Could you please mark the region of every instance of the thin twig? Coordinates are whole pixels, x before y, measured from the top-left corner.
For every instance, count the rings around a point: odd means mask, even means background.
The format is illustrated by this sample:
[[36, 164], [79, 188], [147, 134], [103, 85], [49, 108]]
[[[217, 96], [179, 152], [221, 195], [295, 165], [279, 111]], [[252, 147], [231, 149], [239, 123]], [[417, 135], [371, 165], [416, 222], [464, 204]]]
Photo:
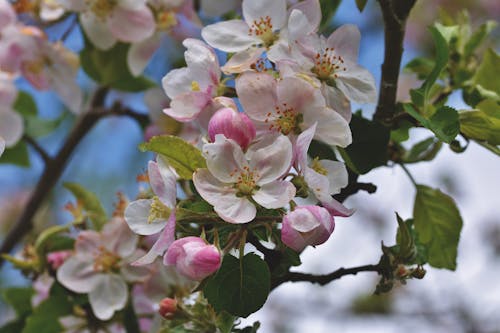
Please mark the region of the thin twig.
[[52, 159], [49, 155], [45, 150], [45, 149], [38, 144], [38, 142], [31, 137], [25, 134], [24, 136], [23, 134], [23, 140], [27, 142], [40, 156], [43, 160], [45, 164], [46, 164], [50, 163]]
[[328, 274], [322, 275], [316, 275], [304, 273], [296, 272], [290, 272], [280, 277], [272, 282], [271, 290], [285, 282], [307, 282], [316, 283], [321, 285], [325, 285], [329, 283], [346, 275], [355, 275], [361, 272], [374, 272], [381, 273], [381, 268], [379, 264], [376, 265], [367, 265], [349, 268], [341, 268], [335, 271]]

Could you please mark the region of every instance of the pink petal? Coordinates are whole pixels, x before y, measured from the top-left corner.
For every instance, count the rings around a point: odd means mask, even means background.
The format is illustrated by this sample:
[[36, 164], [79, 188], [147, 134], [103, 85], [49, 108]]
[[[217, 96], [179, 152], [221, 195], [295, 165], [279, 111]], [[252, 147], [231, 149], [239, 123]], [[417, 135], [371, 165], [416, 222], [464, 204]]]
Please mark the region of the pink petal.
[[117, 6], [108, 20], [110, 30], [114, 37], [121, 41], [130, 42], [139, 42], [152, 36], [156, 27], [155, 20], [151, 11], [145, 4], [139, 8], [132, 10], [127, 9], [120, 6]]
[[278, 104], [277, 91], [276, 93], [277, 83], [274, 77], [267, 73], [245, 72], [236, 79], [236, 89], [241, 105], [250, 118], [260, 121], [264, 121], [266, 119], [269, 112], [274, 112], [274, 108]]

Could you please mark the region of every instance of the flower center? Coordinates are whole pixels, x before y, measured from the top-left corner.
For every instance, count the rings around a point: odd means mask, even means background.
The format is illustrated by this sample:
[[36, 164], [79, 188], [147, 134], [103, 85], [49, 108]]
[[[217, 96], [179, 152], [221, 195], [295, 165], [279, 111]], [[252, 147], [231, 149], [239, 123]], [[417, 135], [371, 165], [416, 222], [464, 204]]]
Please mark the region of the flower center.
[[153, 197], [148, 218], [148, 224], [152, 223], [156, 220], [165, 220], [169, 218], [171, 211], [165, 204], [164, 205], [156, 195], [155, 197]]
[[312, 70], [312, 72], [316, 74], [319, 79], [324, 80], [329, 80], [333, 75], [333, 78], [337, 78], [339, 76], [335, 72], [342, 71], [346, 71], [347, 69], [344, 65], [344, 61], [341, 55], [336, 55], [333, 48], [327, 48], [321, 53], [317, 53], [315, 57], [315, 64]]
[[170, 10], [162, 10], [164, 11], [160, 11], [156, 14], [156, 18], [157, 28], [160, 30], [169, 30], [173, 27], [177, 25], [178, 22], [174, 11]]
[[117, 4], [117, 0], [86, 0], [87, 4], [90, 9], [94, 14], [94, 15], [103, 20], [104, 19], [109, 16], [109, 15], [115, 7]]
[[271, 123], [268, 130], [274, 130], [280, 132], [285, 135], [292, 133], [300, 133], [299, 126], [298, 126], [302, 120], [302, 115], [296, 112], [294, 108], [287, 105], [287, 103], [284, 103], [280, 106], [276, 106], [275, 109], [276, 112], [273, 119], [271, 120], [272, 113], [270, 111], [266, 116], [265, 123]]
[[248, 31], [248, 35], [254, 35], [260, 38], [263, 42], [265, 46], [270, 46], [275, 41], [276, 37], [273, 32], [273, 27], [270, 16], [265, 16], [267, 17], [262, 17], [258, 20], [254, 20]]
[[259, 175], [250, 170], [249, 166], [245, 166], [242, 171], [238, 177], [235, 187], [238, 191], [236, 195], [239, 197], [246, 196], [250, 196], [259, 188], [256, 184], [256, 179]]
[[324, 168], [320, 162], [318, 157], [317, 157], [313, 159], [311, 166], [312, 169], [318, 173], [322, 175], [328, 175], [328, 170]]
[[108, 272], [120, 269], [119, 264], [121, 258], [117, 255], [113, 253], [108, 250], [102, 245], [99, 249], [99, 253], [96, 257], [94, 263], [94, 270], [101, 272]]

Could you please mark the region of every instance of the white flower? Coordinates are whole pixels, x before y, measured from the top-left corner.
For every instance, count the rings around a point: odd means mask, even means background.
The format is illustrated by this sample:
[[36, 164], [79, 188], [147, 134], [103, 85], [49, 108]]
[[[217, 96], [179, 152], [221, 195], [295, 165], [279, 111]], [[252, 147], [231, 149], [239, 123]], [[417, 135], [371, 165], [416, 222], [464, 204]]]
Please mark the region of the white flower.
[[115, 312], [125, 307], [128, 295], [127, 281], [131, 282], [145, 280], [150, 272], [144, 268], [130, 266], [131, 262], [135, 260], [140, 253], [136, 248], [137, 244], [137, 236], [130, 232], [124, 221], [119, 218], [115, 218], [104, 226], [103, 230], [99, 233], [95, 231], [82, 231], [75, 242], [75, 255], [67, 259], [57, 272], [57, 279], [65, 287], [75, 292], [89, 294], [89, 301], [95, 316], [101, 320], [109, 320]]
[[157, 256], [161, 256], [175, 239], [175, 226], [176, 218], [175, 214], [176, 196], [176, 177], [162, 158], [158, 157], [157, 162], [150, 161], [148, 165], [148, 175], [150, 184], [153, 191], [156, 196], [152, 199], [141, 199], [131, 202], [127, 207], [125, 211], [125, 219], [131, 230], [136, 233], [142, 235], [150, 235], [159, 234], [159, 237], [150, 250], [145, 256], [134, 262], [134, 265], [141, 265], [148, 264], [154, 261]]
[[17, 90], [10, 76], [5, 73], [0, 72], [0, 157], [6, 148], [14, 146], [21, 138], [24, 131], [24, 126], [22, 117], [11, 108], [17, 95]]
[[196, 188], [202, 197], [213, 206], [217, 214], [226, 221], [232, 223], [244, 223], [252, 221], [256, 215], [256, 208], [252, 201], [268, 209], [274, 209], [286, 206], [295, 195], [295, 187], [288, 181], [282, 179], [283, 175], [289, 170], [293, 155], [291, 141], [284, 135], [268, 135], [249, 147], [245, 155], [236, 142], [221, 135], [217, 135], [214, 143], [208, 143], [203, 146], [203, 153], [207, 160], [207, 169], [198, 169], [193, 176], [193, 181]]

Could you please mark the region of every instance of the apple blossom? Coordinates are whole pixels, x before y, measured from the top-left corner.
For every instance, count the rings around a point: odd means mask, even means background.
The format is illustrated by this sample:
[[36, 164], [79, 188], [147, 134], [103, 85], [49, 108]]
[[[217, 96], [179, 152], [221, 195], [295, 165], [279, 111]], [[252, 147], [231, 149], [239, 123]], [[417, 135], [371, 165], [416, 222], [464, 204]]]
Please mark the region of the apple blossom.
[[175, 229], [176, 181], [176, 177], [164, 160], [159, 156], [156, 162], [150, 161], [148, 165], [148, 176], [151, 187], [155, 195], [152, 199], [141, 199], [131, 202], [127, 207], [125, 211], [125, 220], [132, 231], [141, 235], [150, 235], [159, 234], [158, 238], [148, 253], [133, 264], [141, 265], [148, 264], [154, 261], [158, 255], [160, 257], [175, 239]]
[[236, 81], [236, 89], [242, 105], [247, 114], [260, 125], [260, 129], [279, 132], [285, 135], [296, 135], [316, 123], [318, 124], [315, 134], [315, 138], [331, 145], [345, 147], [351, 143], [352, 137], [348, 123], [338, 113], [326, 106], [325, 100], [320, 91], [301, 79], [294, 77], [288, 77], [277, 81], [272, 75], [265, 73], [245, 72]]
[[[202, 116], [210, 116], [210, 111], [213, 105], [213, 98], [219, 94], [221, 73], [217, 57], [213, 49], [200, 40], [192, 39], [187, 39], [182, 43], [187, 49], [184, 54], [187, 65], [187, 67], [171, 70], [162, 80], [162, 84], [166, 94], [171, 100], [170, 108], [167, 108], [163, 111], [168, 115], [177, 120], [183, 122], [191, 121]], [[206, 121], [208, 124], [208, 117]]]
[[255, 126], [246, 114], [237, 111], [231, 108], [221, 108], [212, 117], [208, 125], [208, 134], [211, 141], [214, 142], [216, 134], [223, 134], [226, 138], [231, 139], [238, 143], [244, 151], [246, 149], [256, 136]]
[[334, 219], [330, 214], [327, 209], [317, 206], [298, 206], [292, 211], [286, 214], [283, 218], [282, 223], [281, 238], [284, 244], [296, 251], [301, 252], [306, 246], [310, 245], [314, 246], [319, 245], [327, 241], [334, 229], [335, 224]]
[[142, 281], [150, 274], [147, 269], [140, 267], [134, 267], [129, 264], [142, 254], [137, 249], [138, 237], [130, 232], [122, 218], [115, 218], [104, 226], [101, 232], [91, 231], [82, 231], [77, 238], [75, 244], [75, 252], [73, 256], [67, 259], [57, 271], [57, 279], [64, 286], [72, 291], [79, 293], [88, 293], [91, 307], [96, 317], [103, 321], [111, 318], [115, 311], [123, 309], [126, 304], [128, 293], [126, 281]]
[[200, 281], [212, 274], [219, 269], [221, 262], [221, 255], [218, 249], [213, 245], [208, 244], [202, 238], [190, 236], [192, 237], [186, 237], [176, 240], [169, 248], [164, 257], [164, 263], [167, 265], [174, 265], [179, 273], [184, 276], [196, 281]]
[[0, 72], [0, 156], [2, 155], [6, 147], [9, 148], [15, 145], [20, 139], [24, 131], [24, 124], [21, 115], [13, 110], [12, 106], [17, 95], [17, 90], [11, 78], [8, 74]]
[[101, 49], [105, 50], [111, 48], [117, 41], [130, 42], [138, 42], [150, 37], [154, 33], [155, 27], [155, 20], [152, 13], [145, 0], [58, 0], [63, 7], [70, 11], [75, 11], [80, 13], [80, 23], [86, 35], [94, 45]]
[[252, 201], [266, 208], [272, 209], [285, 207], [295, 195], [295, 187], [288, 181], [282, 179], [283, 175], [288, 171], [291, 165], [293, 154], [291, 141], [284, 135], [267, 135], [249, 147], [245, 155], [236, 142], [220, 134], [215, 136], [215, 142], [204, 144], [202, 151], [207, 161], [207, 169], [198, 169], [193, 176], [194, 185], [201, 196], [214, 207], [215, 212], [224, 220], [231, 223], [246, 223], [252, 221], [256, 215], [256, 208]]
[[314, 159], [310, 165], [308, 161], [307, 153], [315, 132], [317, 126], [315, 123], [313, 126], [299, 135], [294, 148], [294, 167], [299, 172], [299, 176], [303, 177], [306, 183], [313, 194], [332, 215], [339, 216], [348, 216], [353, 215], [354, 211], [345, 207], [331, 196], [338, 193], [342, 190], [340, 189], [348, 185], [348, 174], [346, 169], [344, 163], [337, 161]]

